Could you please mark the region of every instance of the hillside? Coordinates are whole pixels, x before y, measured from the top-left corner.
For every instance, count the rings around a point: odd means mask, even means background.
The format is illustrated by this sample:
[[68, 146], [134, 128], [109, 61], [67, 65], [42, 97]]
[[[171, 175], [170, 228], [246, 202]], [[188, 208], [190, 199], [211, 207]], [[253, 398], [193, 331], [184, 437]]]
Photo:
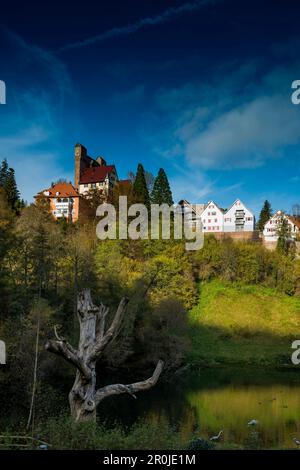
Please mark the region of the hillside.
[[300, 338], [300, 299], [282, 294], [272, 289], [259, 286], [244, 286], [232, 284], [227, 285], [216, 280], [208, 283], [202, 283], [199, 287], [199, 304], [191, 310], [189, 315], [190, 335], [192, 345], [188, 360], [195, 365], [210, 365], [240, 363], [257, 365], [292, 366], [290, 358], [292, 351], [291, 346], [292, 340]]

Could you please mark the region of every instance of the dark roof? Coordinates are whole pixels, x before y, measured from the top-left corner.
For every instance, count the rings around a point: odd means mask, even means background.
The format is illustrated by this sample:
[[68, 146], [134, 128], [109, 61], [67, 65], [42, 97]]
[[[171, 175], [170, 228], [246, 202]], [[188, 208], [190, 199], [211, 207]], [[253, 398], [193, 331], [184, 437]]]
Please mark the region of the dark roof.
[[109, 165], [107, 166], [99, 166], [87, 168], [84, 170], [80, 177], [80, 184], [103, 182], [108, 174], [116, 170], [114, 165]]

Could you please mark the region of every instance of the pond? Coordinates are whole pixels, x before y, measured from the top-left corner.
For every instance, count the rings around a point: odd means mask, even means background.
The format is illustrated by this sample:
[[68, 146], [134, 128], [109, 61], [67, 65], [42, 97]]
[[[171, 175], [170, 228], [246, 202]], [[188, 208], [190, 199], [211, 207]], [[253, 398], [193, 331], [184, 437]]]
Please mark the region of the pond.
[[[169, 384], [158, 385], [150, 391], [139, 394], [137, 400], [124, 396], [108, 400], [105, 410], [99, 410], [102, 417], [121, 422], [128, 425], [132, 424], [140, 417], [152, 422], [158, 422], [165, 420], [178, 429], [185, 440], [198, 436], [206, 439], [216, 434], [222, 429], [224, 433], [222, 441], [224, 448], [251, 446], [255, 448], [297, 448], [293, 441], [294, 436], [300, 438], [300, 371], [289, 371], [279, 372], [267, 370], [256, 370], [249, 368], [239, 369], [207, 369], [173, 381]], [[248, 426], [248, 422], [253, 419], [259, 421], [256, 426]]]

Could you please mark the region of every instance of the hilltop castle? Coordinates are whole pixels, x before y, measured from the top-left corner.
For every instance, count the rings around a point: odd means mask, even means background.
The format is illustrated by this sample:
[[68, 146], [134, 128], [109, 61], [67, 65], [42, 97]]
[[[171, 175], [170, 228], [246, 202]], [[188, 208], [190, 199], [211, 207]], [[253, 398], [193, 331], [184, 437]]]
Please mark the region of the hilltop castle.
[[118, 177], [115, 165], [107, 165], [102, 155], [94, 159], [87, 154], [87, 149], [79, 143], [75, 145], [75, 161], [74, 184], [75, 188], [78, 190], [79, 194], [83, 194], [87, 195], [90, 190], [94, 189], [98, 189], [103, 196], [107, 198], [110, 194], [118, 180]]
[[76, 143], [74, 151], [74, 185], [66, 182], [59, 182], [46, 189], [39, 192], [35, 197], [36, 200], [47, 202], [48, 200], [51, 213], [55, 219], [65, 218], [71, 222], [76, 222], [80, 214], [85, 212], [87, 207], [87, 200], [92, 194], [94, 190], [97, 190], [99, 195], [103, 201], [107, 200], [112, 193], [114, 187], [119, 181], [115, 165], [107, 165], [102, 155], [94, 159], [89, 156], [85, 147], [79, 143]]

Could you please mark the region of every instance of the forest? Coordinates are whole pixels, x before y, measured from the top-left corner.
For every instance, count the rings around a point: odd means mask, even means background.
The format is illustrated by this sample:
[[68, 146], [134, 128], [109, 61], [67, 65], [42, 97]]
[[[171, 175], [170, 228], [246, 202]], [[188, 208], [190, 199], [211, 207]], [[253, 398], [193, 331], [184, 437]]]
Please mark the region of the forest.
[[[97, 365], [99, 386], [110, 384], [112, 376], [129, 381], [146, 378], [151, 375], [158, 361], [164, 361], [164, 368], [160, 381], [172, 383], [178, 372], [189, 364], [197, 345], [191, 333], [191, 317], [189, 312], [200, 304], [201, 290], [200, 286], [217, 280], [231, 285], [264, 287], [295, 299], [300, 298], [300, 261], [292, 249], [270, 252], [258, 243], [233, 242], [229, 238], [218, 242], [213, 235], [206, 237], [204, 248], [195, 252], [186, 252], [184, 240], [98, 240], [95, 231], [96, 219], [85, 219], [71, 225], [66, 220], [54, 221], [44, 204], [25, 204], [20, 198], [13, 172], [3, 161], [0, 176], [0, 339], [5, 340], [7, 351], [7, 365], [1, 369], [0, 377], [1, 427], [8, 435], [15, 432], [41, 436], [53, 445], [69, 448], [103, 448], [115, 445], [119, 448], [144, 448], [146, 439], [148, 446], [160, 445], [164, 448], [181, 448], [187, 445], [173, 428], [166, 426], [147, 426], [138, 420], [128, 433], [118, 424], [114, 427], [108, 426], [100, 419], [95, 423], [82, 424], [82, 434], [75, 432], [69, 416], [68, 393], [74, 380], [74, 368], [59, 357], [45, 350], [45, 343], [56, 336], [65, 337], [75, 346], [78, 342], [77, 299], [82, 289], [89, 287], [96, 305], [104, 304], [114, 313], [123, 297], [128, 299], [127, 311], [117, 337], [108, 346]], [[145, 201], [145, 178], [134, 194], [141, 201]], [[154, 196], [163, 194], [154, 183]], [[108, 324], [113, 320], [112, 313], [108, 313]], [[170, 203], [170, 194], [167, 190], [167, 197]]]

